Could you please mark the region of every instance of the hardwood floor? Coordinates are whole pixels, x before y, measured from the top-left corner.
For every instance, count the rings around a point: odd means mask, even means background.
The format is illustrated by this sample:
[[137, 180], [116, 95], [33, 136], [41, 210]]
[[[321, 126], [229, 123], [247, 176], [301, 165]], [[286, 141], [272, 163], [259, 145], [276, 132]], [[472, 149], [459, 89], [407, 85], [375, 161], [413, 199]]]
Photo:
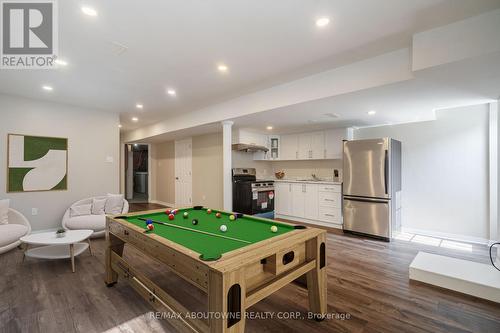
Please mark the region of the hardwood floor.
[[[253, 319], [247, 321], [247, 332], [482, 332], [500, 332], [500, 305], [468, 296], [418, 283], [408, 281], [408, 266], [416, 254], [420, 250], [488, 263], [486, 247], [473, 246], [470, 252], [439, 248], [397, 240], [389, 243], [346, 235], [335, 231], [328, 235], [328, 310], [339, 317], [319, 322], [300, 319]], [[153, 319], [150, 306], [125, 282], [119, 282], [112, 288], [107, 288], [104, 283], [104, 238], [92, 241], [94, 257], [87, 252], [76, 258], [77, 272], [72, 274], [68, 260], [48, 261], [29, 259], [22, 263], [22, 251], [16, 249], [0, 256], [0, 332], [174, 332], [167, 320]], [[168, 271], [163, 265], [150, 261], [130, 247], [125, 250], [126, 257], [191, 310], [202, 311], [207, 307], [205, 295]], [[269, 312], [279, 313], [289, 311], [298, 312], [302, 315], [307, 314], [307, 291], [292, 283], [249, 309], [259, 316]]]

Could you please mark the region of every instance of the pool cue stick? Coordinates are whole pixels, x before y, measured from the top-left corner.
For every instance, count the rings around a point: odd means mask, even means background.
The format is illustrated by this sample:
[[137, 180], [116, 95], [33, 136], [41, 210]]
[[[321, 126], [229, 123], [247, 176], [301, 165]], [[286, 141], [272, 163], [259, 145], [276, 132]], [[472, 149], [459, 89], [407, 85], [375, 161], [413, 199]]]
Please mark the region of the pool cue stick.
[[[162, 225], [168, 226], [185, 230], [193, 232], [195, 232], [208, 235], [227, 239], [235, 241], [243, 242], [244, 243], [251, 244], [251, 242], [244, 240], [227, 236], [221, 235], [216, 234], [199, 230], [197, 230], [185, 227], [172, 224], [153, 220], [150, 220], [154, 223]], [[149, 220], [150, 219], [142, 218], [137, 218], [140, 220], [145, 221]]]

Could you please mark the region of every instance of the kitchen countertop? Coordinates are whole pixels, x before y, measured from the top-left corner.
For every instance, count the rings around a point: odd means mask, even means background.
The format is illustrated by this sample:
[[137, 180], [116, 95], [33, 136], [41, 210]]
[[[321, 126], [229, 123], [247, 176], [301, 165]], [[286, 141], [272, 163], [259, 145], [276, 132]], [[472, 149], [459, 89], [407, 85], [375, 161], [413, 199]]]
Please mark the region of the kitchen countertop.
[[306, 180], [286, 179], [276, 179], [273, 181], [277, 182], [296, 183], [307, 183], [318, 184], [337, 185], [342, 185], [342, 182], [334, 181], [327, 181], [319, 180], [321, 181], [310, 180]]

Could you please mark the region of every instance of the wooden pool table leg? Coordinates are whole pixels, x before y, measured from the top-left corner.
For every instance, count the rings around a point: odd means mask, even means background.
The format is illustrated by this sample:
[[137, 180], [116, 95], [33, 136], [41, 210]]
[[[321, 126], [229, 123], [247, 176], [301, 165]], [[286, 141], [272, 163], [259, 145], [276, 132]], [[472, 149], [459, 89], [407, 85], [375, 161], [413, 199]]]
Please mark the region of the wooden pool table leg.
[[105, 262], [105, 270], [106, 268], [105, 277], [105, 282], [108, 287], [112, 286], [117, 282], [118, 278], [118, 274], [112, 269], [111, 264], [111, 255], [113, 251], [120, 256], [123, 256], [124, 242], [112, 234], [108, 233], [106, 235], [106, 239]]
[[215, 271], [210, 271], [209, 276], [208, 297], [209, 295], [209, 333], [243, 333], [245, 329], [246, 289], [244, 269], [242, 268], [232, 272], [222, 273]]
[[316, 238], [308, 241], [306, 247], [306, 254], [307, 260], [316, 259], [316, 267], [306, 274], [309, 299], [309, 303], [310, 311], [316, 315], [315, 319], [318, 321], [323, 320], [327, 312], [327, 291], [326, 258], [326, 233], [323, 233]]

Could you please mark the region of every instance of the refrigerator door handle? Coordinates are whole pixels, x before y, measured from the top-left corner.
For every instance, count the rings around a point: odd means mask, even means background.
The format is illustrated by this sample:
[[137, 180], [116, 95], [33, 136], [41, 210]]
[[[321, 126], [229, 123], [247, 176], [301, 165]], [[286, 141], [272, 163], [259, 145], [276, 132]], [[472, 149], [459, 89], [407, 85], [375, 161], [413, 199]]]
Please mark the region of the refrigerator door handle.
[[381, 199], [371, 198], [353, 197], [344, 196], [344, 200], [361, 202], [378, 203], [382, 203], [386, 204], [389, 203], [390, 200]]
[[388, 180], [389, 176], [388, 174], [389, 170], [388, 163], [389, 163], [388, 150], [385, 150], [384, 167], [384, 180], [385, 194], [388, 194]]

